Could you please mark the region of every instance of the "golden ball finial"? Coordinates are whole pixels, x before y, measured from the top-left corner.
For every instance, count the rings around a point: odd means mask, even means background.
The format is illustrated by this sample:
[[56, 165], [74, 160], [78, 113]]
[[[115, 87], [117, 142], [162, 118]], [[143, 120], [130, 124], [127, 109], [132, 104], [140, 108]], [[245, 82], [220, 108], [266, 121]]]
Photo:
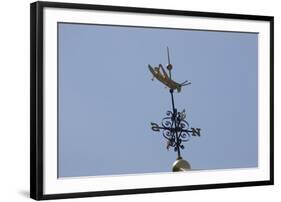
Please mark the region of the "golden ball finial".
[[186, 171], [191, 170], [191, 166], [188, 161], [185, 160], [181, 158], [177, 159], [174, 163], [172, 168], [173, 172], [182, 171]]
[[172, 70], [173, 67], [172, 64], [168, 64], [167, 67], [167, 68], [169, 71]]

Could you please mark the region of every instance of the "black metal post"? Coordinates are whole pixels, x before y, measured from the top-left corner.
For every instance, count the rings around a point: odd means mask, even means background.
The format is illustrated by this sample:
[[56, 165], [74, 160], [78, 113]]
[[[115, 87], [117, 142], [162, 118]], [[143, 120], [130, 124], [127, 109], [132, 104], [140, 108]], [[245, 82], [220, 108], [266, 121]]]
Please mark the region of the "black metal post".
[[[173, 111], [172, 118], [172, 125], [171, 127], [172, 129], [174, 124], [175, 127], [174, 128], [177, 129], [178, 128], [177, 113], [177, 109], [175, 108], [174, 99], [173, 93], [173, 89], [170, 89], [171, 98], [172, 102], [172, 113]], [[179, 147], [180, 145], [179, 138], [177, 130], [174, 131], [176, 138], [176, 145], [178, 157], [178, 159], [181, 159], [180, 147]]]
[[174, 100], [173, 93], [173, 89], [170, 89], [171, 98], [172, 102], [172, 106], [173, 112], [175, 111]]

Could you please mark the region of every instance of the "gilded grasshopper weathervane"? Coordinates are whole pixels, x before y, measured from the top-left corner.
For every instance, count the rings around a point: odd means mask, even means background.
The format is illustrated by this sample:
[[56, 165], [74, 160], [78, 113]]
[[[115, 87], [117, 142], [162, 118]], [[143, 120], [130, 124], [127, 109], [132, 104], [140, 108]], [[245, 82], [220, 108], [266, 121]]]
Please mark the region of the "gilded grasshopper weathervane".
[[158, 124], [151, 122], [151, 127], [153, 131], [158, 132], [162, 131], [163, 135], [167, 140], [167, 144], [166, 148], [168, 149], [173, 146], [175, 152], [177, 152], [177, 160], [182, 159], [180, 151], [182, 149], [184, 149], [183, 142], [187, 142], [191, 136], [200, 136], [200, 128], [195, 128], [189, 127], [189, 123], [185, 120], [186, 116], [185, 110], [179, 113], [175, 107], [173, 93], [175, 89], [180, 94], [182, 87], [191, 84], [191, 82], [187, 80], [181, 83], [175, 82], [177, 81], [172, 80], [172, 76], [171, 71], [174, 68], [170, 62], [169, 48], [167, 46], [168, 62], [167, 69], [169, 73], [169, 76], [166, 71], [160, 63], [158, 67], [153, 68], [150, 64], [148, 67], [153, 76], [153, 80], [155, 78], [168, 87], [171, 95], [172, 105], [172, 111], [167, 111], [167, 117], [163, 118], [160, 127]]
[[173, 67], [171, 63], [170, 62], [169, 50], [167, 46], [168, 59], [168, 63], [167, 68], [169, 72], [169, 77], [168, 75], [162, 65], [163, 64], [159, 64], [159, 66], [157, 67], [152, 68], [151, 65], [148, 65], [148, 67], [150, 71], [153, 75], [153, 79], [154, 77], [156, 78], [165, 85], [171, 89], [175, 90], [175, 89], [179, 92], [181, 92], [181, 87], [184, 86], [191, 84], [191, 82], [187, 80], [180, 84], [172, 80], [171, 75], [171, 71]]

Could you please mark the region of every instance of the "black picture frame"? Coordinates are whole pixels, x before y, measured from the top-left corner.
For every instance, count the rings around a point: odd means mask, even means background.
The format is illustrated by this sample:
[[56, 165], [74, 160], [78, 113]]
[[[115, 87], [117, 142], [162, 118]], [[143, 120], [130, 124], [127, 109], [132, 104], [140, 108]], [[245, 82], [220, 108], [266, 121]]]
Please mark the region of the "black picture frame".
[[[160, 9], [112, 6], [96, 5], [68, 3], [48, 2], [35, 2], [30, 5], [30, 86], [30, 173], [30, 197], [36, 200], [55, 199], [101, 196], [113, 195], [130, 194], [179, 191], [220, 188], [237, 187], [268, 185], [274, 185], [274, 17], [268, 16], [249, 15], [222, 13], [206, 12]], [[161, 187], [134, 189], [128, 189], [82, 192], [61, 193], [51, 194], [44, 194], [44, 186], [43, 169], [44, 165], [43, 152], [44, 141], [43, 136], [43, 130], [44, 126], [43, 121], [44, 92], [43, 81], [43, 63], [44, 57], [43, 53], [44, 49], [44, 39], [43, 35], [44, 31], [44, 8], [71, 9], [98, 11], [108, 11], [155, 14], [160, 14], [170, 16], [190, 16], [208, 18], [214, 18], [233, 19], [255, 21], [265, 21], [270, 23], [270, 40], [269, 44], [270, 56], [270, 104], [269, 108], [270, 116], [270, 158], [270, 176], [269, 180], [230, 183], [208, 184], [183, 186]]]

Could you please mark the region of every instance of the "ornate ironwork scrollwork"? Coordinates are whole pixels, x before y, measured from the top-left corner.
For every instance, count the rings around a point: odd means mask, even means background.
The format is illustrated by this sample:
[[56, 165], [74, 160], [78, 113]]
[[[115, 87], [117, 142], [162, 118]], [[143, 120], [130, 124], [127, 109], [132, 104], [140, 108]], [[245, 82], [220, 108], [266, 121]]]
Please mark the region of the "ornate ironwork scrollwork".
[[183, 112], [177, 112], [177, 110], [174, 110], [174, 112], [170, 111], [167, 111], [166, 114], [167, 116], [162, 119], [161, 124], [162, 134], [165, 139], [167, 139], [167, 149], [171, 148], [172, 146], [176, 152], [180, 149], [184, 149], [184, 145], [181, 143], [186, 142], [187, 142], [191, 136], [189, 132], [189, 125], [187, 121], [185, 119], [186, 117], [185, 110], [181, 111]]

